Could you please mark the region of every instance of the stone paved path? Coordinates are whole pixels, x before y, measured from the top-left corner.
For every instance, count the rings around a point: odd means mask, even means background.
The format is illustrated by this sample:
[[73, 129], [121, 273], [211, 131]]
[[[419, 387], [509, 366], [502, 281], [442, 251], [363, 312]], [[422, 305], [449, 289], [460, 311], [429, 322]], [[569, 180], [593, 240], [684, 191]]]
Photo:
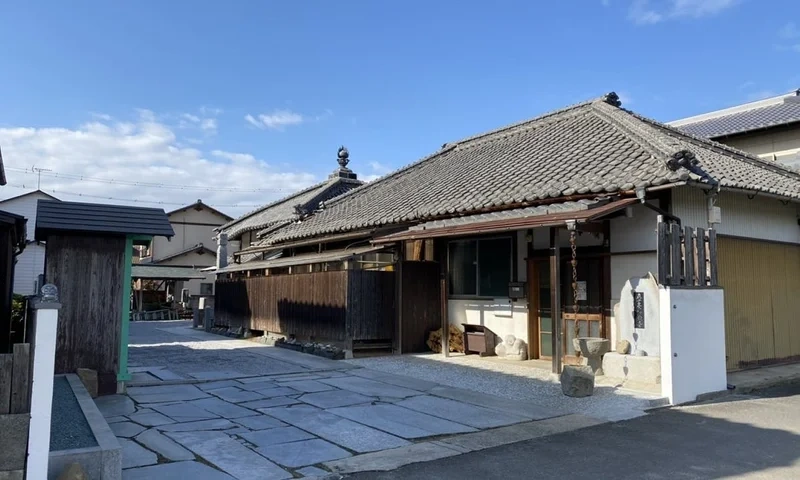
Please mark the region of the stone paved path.
[[557, 416], [549, 410], [480, 393], [469, 392], [427, 381], [359, 368], [352, 365], [241, 340], [235, 340], [192, 330], [186, 322], [144, 322], [131, 324], [130, 358], [135, 377], [124, 395], [97, 398], [97, 404], [123, 445], [123, 479], [155, 478], [236, 479], [277, 479], [325, 476], [343, 468], [352, 468], [362, 456], [370, 461], [388, 451], [393, 460], [422, 451], [438, 457], [463, 453], [460, 447], [446, 444], [447, 439], [484, 430], [536, 421]]

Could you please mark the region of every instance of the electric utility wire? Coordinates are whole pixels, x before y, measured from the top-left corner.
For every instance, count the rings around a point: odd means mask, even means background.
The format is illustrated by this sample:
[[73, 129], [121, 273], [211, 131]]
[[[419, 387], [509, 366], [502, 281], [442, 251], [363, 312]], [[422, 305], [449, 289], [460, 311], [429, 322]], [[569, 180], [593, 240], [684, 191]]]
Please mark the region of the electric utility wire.
[[63, 179], [73, 181], [80, 181], [132, 186], [136, 186], [148, 188], [158, 188], [176, 190], [187, 190], [211, 192], [233, 192], [246, 193], [269, 192], [288, 192], [294, 190], [281, 188], [246, 189], [231, 187], [215, 187], [192, 185], [181, 185], [157, 183], [128, 180], [121, 180], [87, 176], [75, 174], [68, 174], [55, 172], [44, 169], [39, 169], [33, 170], [6, 166], [5, 170], [31, 175], [37, 175], [39, 179], [43, 176]]

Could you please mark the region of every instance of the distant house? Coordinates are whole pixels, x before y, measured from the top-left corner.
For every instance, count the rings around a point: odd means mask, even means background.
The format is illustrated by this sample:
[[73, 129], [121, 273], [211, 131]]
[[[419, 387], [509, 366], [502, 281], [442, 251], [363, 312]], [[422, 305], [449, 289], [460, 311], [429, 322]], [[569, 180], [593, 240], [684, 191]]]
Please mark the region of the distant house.
[[33, 295], [37, 293], [37, 286], [38, 276], [44, 272], [45, 247], [43, 243], [34, 240], [34, 231], [36, 220], [36, 209], [38, 200], [58, 200], [57, 198], [40, 190], [36, 190], [21, 195], [0, 201], [0, 210], [16, 214], [28, 219], [27, 228], [27, 244], [25, 249], [17, 258], [14, 280], [14, 293], [25, 295]]
[[790, 93], [690, 117], [670, 122], [669, 125], [689, 134], [713, 140], [764, 158], [782, 163], [800, 169], [800, 88]]
[[[263, 206], [219, 227], [217, 231], [228, 236], [228, 252], [231, 263], [244, 264], [252, 260], [264, 260], [263, 243], [260, 239], [294, 222], [300, 221], [323, 207], [325, 203], [362, 185], [363, 181], [358, 180], [357, 175], [347, 167], [349, 160], [349, 152], [342, 146], [337, 153], [338, 168], [324, 181], [289, 196]], [[244, 265], [241, 268], [246, 270], [248, 266]], [[273, 252], [273, 256], [281, 254]]]
[[[201, 199], [193, 203], [167, 213], [170, 222], [175, 232], [175, 236], [170, 239], [163, 237], [155, 237], [149, 248], [144, 251], [139, 263], [163, 266], [174, 266], [193, 267], [198, 270], [216, 265], [216, 256], [214, 234], [214, 230], [229, 221], [231, 217], [206, 204]], [[194, 279], [185, 282], [181, 287], [188, 289], [189, 295], [213, 294], [213, 274], [209, 274], [207, 279]], [[175, 291], [176, 298], [180, 291]]]

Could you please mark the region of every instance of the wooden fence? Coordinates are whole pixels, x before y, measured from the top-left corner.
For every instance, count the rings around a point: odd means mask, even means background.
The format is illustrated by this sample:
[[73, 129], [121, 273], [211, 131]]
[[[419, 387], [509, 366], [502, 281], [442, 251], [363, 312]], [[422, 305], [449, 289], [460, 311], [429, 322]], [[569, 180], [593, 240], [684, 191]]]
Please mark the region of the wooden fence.
[[394, 295], [394, 272], [355, 270], [339, 271], [217, 280], [215, 291], [215, 324], [235, 329], [241, 327], [246, 329], [294, 335], [301, 339], [343, 342], [365, 340], [392, 340], [395, 316]]
[[18, 343], [13, 346], [13, 353], [0, 354], [0, 415], [30, 413], [31, 370], [31, 347], [29, 343]]
[[442, 309], [440, 287], [440, 264], [436, 262], [410, 261], [403, 261], [398, 271], [402, 280], [400, 301], [401, 309], [399, 326], [399, 353], [416, 353], [429, 351], [426, 341], [431, 330], [435, 330], [441, 328]]
[[676, 223], [668, 223], [659, 218], [658, 229], [657, 255], [658, 259], [658, 282], [663, 285], [697, 287], [718, 286], [717, 249], [717, 241], [715, 229], [683, 227]]

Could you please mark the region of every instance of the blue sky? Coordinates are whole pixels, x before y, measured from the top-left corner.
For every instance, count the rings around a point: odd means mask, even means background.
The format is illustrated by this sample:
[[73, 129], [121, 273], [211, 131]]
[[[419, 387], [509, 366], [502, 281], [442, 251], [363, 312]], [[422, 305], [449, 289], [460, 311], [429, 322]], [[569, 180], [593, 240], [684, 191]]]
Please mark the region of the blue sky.
[[[520, 1], [263, 1], [219, 2], [186, 0], [121, 2], [4, 2], [0, 9], [0, 137], [10, 184], [31, 186], [34, 176], [13, 170], [38, 165], [59, 173], [229, 189], [206, 192], [140, 187], [45, 176], [43, 187], [113, 197], [177, 203], [203, 197], [218, 205], [258, 204], [325, 177], [334, 167], [337, 146], [349, 147], [354, 171], [370, 178], [409, 163], [448, 142], [615, 90], [629, 109], [665, 121], [800, 88], [800, 5], [794, 0], [566, 0], [558, 2]], [[23, 189], [5, 188], [1, 196], [19, 194]], [[233, 215], [247, 208], [227, 207]], [[263, 191], [234, 192], [238, 188]]]

